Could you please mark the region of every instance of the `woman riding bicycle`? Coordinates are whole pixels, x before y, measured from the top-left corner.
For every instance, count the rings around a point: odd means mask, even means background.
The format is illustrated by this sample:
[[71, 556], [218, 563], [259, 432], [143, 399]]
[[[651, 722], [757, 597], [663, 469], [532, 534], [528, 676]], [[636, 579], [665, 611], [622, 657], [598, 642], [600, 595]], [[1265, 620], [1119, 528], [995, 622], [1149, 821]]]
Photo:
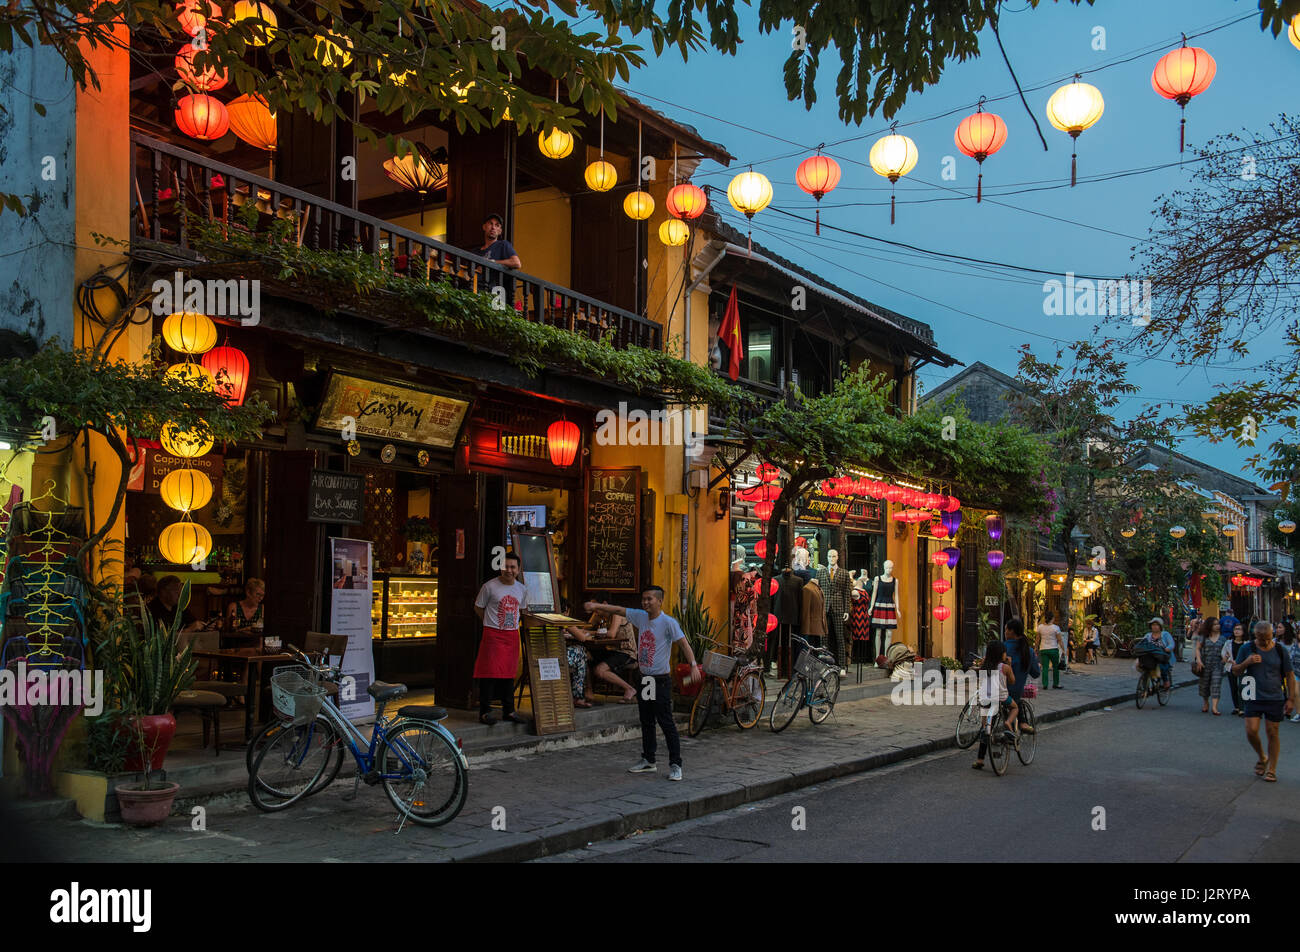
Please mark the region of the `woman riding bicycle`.
[[[1022, 698], [1025, 686], [1030, 678], [1038, 678], [1042, 674], [1036, 652], [1024, 634], [1024, 626], [1021, 618], [1013, 617], [1008, 620], [1004, 631], [1006, 660], [1011, 666], [1014, 676], [1013, 682], [1009, 687], [1009, 697], [1018, 703]], [[1031, 732], [1035, 729], [1023, 723], [1024, 715], [1023, 704], [1020, 708], [1021, 729]]]
[[[1005, 663], [1005, 645], [995, 640], [989, 642], [986, 648], [984, 663], [979, 674], [979, 701], [982, 712], [998, 712], [1005, 701], [1007, 712], [1003, 725], [990, 724], [990, 731], [1004, 728], [1008, 739], [1014, 739], [1014, 730], [1019, 710], [1019, 704], [1010, 698], [1009, 686], [1014, 686], [1017, 680], [1010, 664]], [[989, 734], [981, 731], [980, 744], [976, 762], [971, 767], [982, 770], [989, 745]]]

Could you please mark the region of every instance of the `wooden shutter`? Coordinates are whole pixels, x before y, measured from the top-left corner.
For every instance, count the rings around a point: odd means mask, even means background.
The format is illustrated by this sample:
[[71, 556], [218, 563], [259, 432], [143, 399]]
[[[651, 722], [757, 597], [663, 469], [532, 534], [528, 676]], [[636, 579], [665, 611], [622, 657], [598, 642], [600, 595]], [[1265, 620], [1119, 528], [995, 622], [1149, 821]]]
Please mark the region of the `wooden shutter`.
[[[437, 661], [433, 675], [438, 704], [461, 708], [471, 708], [475, 699], [472, 673], [482, 627], [474, 610], [474, 600], [486, 576], [483, 570], [483, 506], [482, 477], [475, 474], [440, 476], [437, 501], [439, 534], [438, 574], [438, 620]], [[458, 558], [458, 533], [462, 533], [461, 546], [463, 557]], [[499, 544], [499, 540], [493, 540], [490, 545]]]
[[325, 577], [324, 526], [305, 520], [311, 470], [316, 464], [316, 453], [309, 451], [280, 451], [268, 454], [269, 500], [265, 546], [267, 557], [267, 634], [279, 634], [286, 642], [302, 644], [306, 631], [320, 629], [321, 585]]
[[450, 132], [448, 150], [451, 165], [447, 193], [447, 234], [449, 243], [462, 248], [479, 248], [483, 238], [482, 221], [490, 214], [496, 213], [506, 218], [506, 236], [512, 239], [513, 175], [511, 164], [512, 141], [507, 137], [507, 128], [503, 127], [477, 134]]
[[[592, 298], [638, 314], [643, 313], [646, 288], [639, 261], [646, 256], [648, 230], [644, 222], [635, 222], [623, 213], [622, 202], [628, 193], [624, 188], [607, 193], [576, 194], [571, 198], [572, 219], [571, 272], [573, 289]], [[639, 272], [643, 280], [636, 281]]]

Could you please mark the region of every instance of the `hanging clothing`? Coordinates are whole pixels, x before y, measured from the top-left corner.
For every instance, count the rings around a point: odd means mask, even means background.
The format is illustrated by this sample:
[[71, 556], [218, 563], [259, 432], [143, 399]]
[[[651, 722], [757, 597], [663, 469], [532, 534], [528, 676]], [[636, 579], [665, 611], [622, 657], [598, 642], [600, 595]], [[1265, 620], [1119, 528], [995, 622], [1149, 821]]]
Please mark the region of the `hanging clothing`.
[[780, 574], [778, 591], [774, 603], [774, 611], [780, 624], [798, 627], [802, 619], [802, 593], [806, 581], [789, 567]]
[[733, 614], [732, 620], [733, 634], [733, 645], [747, 651], [753, 642], [757, 604], [757, 581], [759, 577], [757, 572], [742, 573], [733, 571], [731, 575]]
[[811, 635], [821, 637], [827, 635], [826, 614], [823, 593], [815, 577], [805, 585], [802, 592], [802, 608], [799, 634], [806, 636]]
[[850, 612], [850, 634], [853, 641], [869, 641], [871, 624], [869, 609], [870, 605], [869, 595], [860, 591], [855, 591], [852, 600]]
[[871, 623], [874, 627], [893, 629], [897, 627], [898, 621], [895, 598], [897, 578], [891, 578], [887, 581], [882, 577], [878, 577], [873, 580], [875, 600], [871, 610]]

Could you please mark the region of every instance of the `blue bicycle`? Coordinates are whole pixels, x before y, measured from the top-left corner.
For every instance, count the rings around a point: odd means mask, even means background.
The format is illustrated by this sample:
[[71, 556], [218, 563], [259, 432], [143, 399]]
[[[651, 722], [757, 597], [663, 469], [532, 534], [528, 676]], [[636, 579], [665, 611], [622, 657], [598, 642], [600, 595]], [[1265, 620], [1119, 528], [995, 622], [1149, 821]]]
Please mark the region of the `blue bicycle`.
[[773, 732], [780, 732], [792, 722], [802, 707], [808, 706], [810, 719], [815, 724], [822, 724], [833, 711], [840, 687], [838, 668], [833, 655], [826, 649], [816, 648], [800, 636], [791, 634], [792, 638], [804, 646], [795, 663], [795, 672], [778, 694], [769, 716], [769, 724]]
[[272, 677], [273, 706], [283, 722], [279, 729], [265, 732], [249, 774], [248, 793], [255, 807], [268, 813], [282, 810], [329, 785], [338, 773], [345, 744], [357, 764], [357, 782], [382, 786], [403, 819], [427, 826], [440, 826], [454, 819], [462, 809], [468, 793], [468, 763], [457, 739], [438, 722], [447, 716], [443, 707], [408, 705], [399, 708], [396, 719], [384, 717], [386, 703], [408, 693], [405, 685], [373, 682], [367, 690], [377, 703], [376, 718], [369, 739], [342, 714], [321, 685], [322, 679], [338, 682], [338, 668], [317, 664], [292, 647], [288, 648], [303, 664], [277, 670]]

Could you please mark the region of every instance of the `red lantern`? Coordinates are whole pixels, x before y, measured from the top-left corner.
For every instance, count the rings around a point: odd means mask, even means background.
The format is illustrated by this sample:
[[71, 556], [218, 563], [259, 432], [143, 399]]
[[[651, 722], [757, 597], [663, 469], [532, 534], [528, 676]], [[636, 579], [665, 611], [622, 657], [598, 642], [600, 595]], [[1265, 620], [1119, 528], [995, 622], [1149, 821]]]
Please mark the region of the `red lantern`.
[[946, 621], [951, 615], [951, 609], [945, 605], [939, 605], [932, 610], [934, 617], [941, 622]]
[[961, 508], [961, 503], [958, 497], [950, 496], [946, 498], [946, 503], [943, 507], [945, 511], [950, 513], [955, 512]]
[[779, 582], [775, 577], [769, 580], [769, 596], [774, 596], [777, 594], [779, 587]]
[[932, 582], [932, 590], [941, 595], [942, 595], [948, 592], [951, 588], [951, 582], [943, 578], [939, 578]]
[[[693, 219], [699, 217], [703, 212], [707, 204], [707, 199], [703, 190], [692, 184], [687, 183], [675, 186], [669, 190], [665, 201], [666, 209], [673, 217], [685, 219]], [[762, 464], [766, 466], [771, 464]]]
[[757, 558], [765, 561], [767, 553], [767, 543], [766, 539], [760, 539], [754, 543], [754, 552]]
[[947, 537], [947, 530], [940, 521], [933, 521], [930, 525], [929, 530], [931, 535], [935, 536], [936, 538], [943, 539]]
[[764, 483], [771, 483], [776, 481], [780, 476], [780, 469], [773, 464], [764, 462], [757, 467], [756, 473], [759, 479]]
[[228, 83], [228, 73], [223, 69], [219, 69], [209, 66], [200, 73], [195, 72], [194, 58], [200, 51], [186, 43], [175, 56], [174, 63], [180, 78], [193, 89], [200, 92], [212, 92], [222, 88]]
[[554, 466], [562, 468], [570, 466], [576, 457], [579, 446], [581, 431], [577, 424], [564, 419], [552, 423], [547, 429], [547, 443], [551, 461]]
[[184, 96], [178, 101], [174, 116], [178, 128], [189, 137], [206, 141], [216, 140], [225, 135], [229, 127], [229, 119], [225, 105], [213, 97], [203, 93], [197, 93]]
[[982, 112], [982, 99], [976, 113], [968, 116], [959, 123], [954, 135], [955, 144], [962, 153], [975, 159], [979, 165], [979, 176], [977, 180], [977, 203], [982, 200], [982, 162], [989, 156], [997, 152], [1006, 141], [1007, 129], [1005, 122], [995, 114]]
[[930, 561], [937, 566], [947, 566], [948, 561], [948, 557], [945, 551], [941, 550], [933, 553], [930, 558]]
[[773, 631], [777, 626], [779, 622], [775, 614], [769, 612], [767, 616], [767, 622], [766, 631], [769, 633]]
[[774, 510], [774, 503], [767, 501], [761, 501], [754, 504], [754, 512], [757, 519], [761, 522], [765, 522], [769, 520]]
[[242, 406], [245, 397], [249, 378], [249, 362], [247, 356], [240, 350], [228, 345], [222, 345], [205, 352], [201, 359], [202, 366], [212, 374], [215, 380], [215, 390], [232, 406]]
[[820, 234], [820, 213], [819, 204], [821, 197], [833, 190], [840, 180], [841, 172], [839, 164], [829, 157], [821, 155], [819, 151], [815, 156], [810, 157], [801, 162], [796, 173], [796, 182], [802, 190], [814, 197], [817, 203], [815, 225], [815, 234]]
[[905, 490], [901, 487], [890, 485], [884, 490], [884, 497], [889, 501], [895, 503], [900, 501]]
[[737, 491], [737, 498], [743, 501], [750, 502], [769, 501], [777, 499], [781, 490], [777, 487], [765, 484], [757, 486]]
[[1164, 98], [1177, 102], [1180, 106], [1180, 153], [1184, 150], [1185, 106], [1195, 96], [1205, 91], [1215, 76], [1216, 64], [1212, 56], [1202, 48], [1187, 47], [1185, 37], [1182, 47], [1172, 51], [1160, 59], [1152, 73], [1152, 85], [1155, 91]]

